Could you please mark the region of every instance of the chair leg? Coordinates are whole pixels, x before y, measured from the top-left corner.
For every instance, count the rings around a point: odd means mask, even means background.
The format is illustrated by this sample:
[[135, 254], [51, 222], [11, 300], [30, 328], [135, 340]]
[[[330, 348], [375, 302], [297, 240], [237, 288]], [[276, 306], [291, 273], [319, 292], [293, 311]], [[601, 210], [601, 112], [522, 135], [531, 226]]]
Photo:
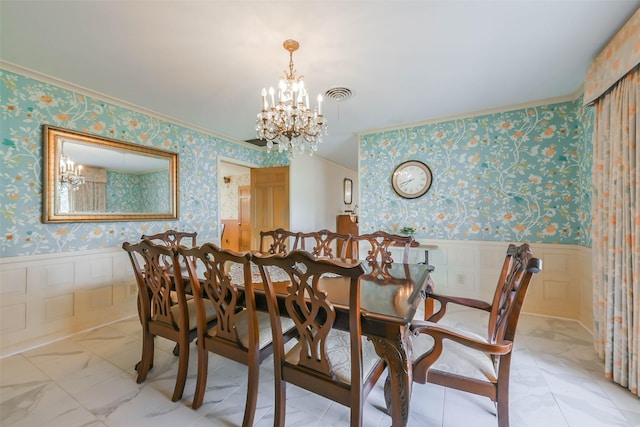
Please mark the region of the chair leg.
[[192, 409], [197, 409], [202, 405], [206, 386], [208, 370], [208, 351], [204, 346], [204, 340], [199, 336], [197, 341], [198, 361], [198, 366], [196, 387], [192, 405]]
[[136, 369], [138, 373], [136, 381], [137, 383], [141, 383], [146, 380], [147, 375], [152, 366], [153, 362], [154, 352], [154, 336], [147, 331], [143, 331], [142, 342], [142, 356], [140, 361], [136, 365]]
[[508, 386], [508, 382], [505, 382], [505, 384], [499, 384], [497, 390], [496, 402], [497, 406], [497, 415], [498, 427], [509, 427], [509, 403]]
[[259, 379], [259, 366], [255, 358], [253, 362], [248, 364], [248, 380], [247, 393], [244, 416], [242, 425], [245, 427], [252, 427], [257, 402]]
[[274, 427], [284, 427], [285, 423], [286, 405], [286, 382], [276, 376], [275, 381], [275, 388]]
[[172, 401], [176, 401], [180, 400], [183, 394], [184, 389], [187, 375], [188, 371], [189, 351], [189, 347], [188, 343], [186, 339], [180, 339], [181, 342], [177, 344], [179, 347], [179, 361], [177, 377], [173, 395], [172, 397]]

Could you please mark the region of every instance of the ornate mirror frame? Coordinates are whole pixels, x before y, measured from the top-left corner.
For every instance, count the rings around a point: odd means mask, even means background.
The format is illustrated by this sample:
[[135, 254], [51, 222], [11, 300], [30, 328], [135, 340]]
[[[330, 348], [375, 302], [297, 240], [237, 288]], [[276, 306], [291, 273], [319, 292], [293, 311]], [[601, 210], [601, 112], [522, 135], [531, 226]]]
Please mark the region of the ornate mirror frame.
[[[171, 220], [178, 220], [178, 154], [170, 152], [67, 129], [43, 125], [43, 160], [42, 223], [120, 221]], [[158, 181], [168, 182], [168, 189], [161, 188], [157, 190], [160, 194], [165, 193], [167, 200], [162, 200], [162, 205], [167, 207], [156, 212], [128, 211], [100, 211], [64, 212], [59, 207], [63, 188], [60, 182], [61, 163], [60, 159], [64, 149], [63, 142], [79, 146], [82, 150], [87, 151], [93, 162], [100, 164], [103, 159], [112, 155], [121, 157], [123, 162], [128, 160], [130, 164], [144, 160], [154, 161], [161, 160], [167, 160], [167, 177], [160, 173]], [[152, 173], [164, 171], [164, 167]], [[108, 177], [108, 170], [103, 174]]]

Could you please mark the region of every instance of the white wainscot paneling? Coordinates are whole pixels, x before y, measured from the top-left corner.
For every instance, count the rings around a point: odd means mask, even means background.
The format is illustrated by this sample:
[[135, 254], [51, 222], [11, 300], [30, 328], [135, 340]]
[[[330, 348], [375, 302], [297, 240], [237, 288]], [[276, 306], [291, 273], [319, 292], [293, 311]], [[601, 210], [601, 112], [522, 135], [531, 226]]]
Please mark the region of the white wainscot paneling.
[[[532, 313], [577, 319], [585, 318], [588, 322], [591, 317], [589, 307], [591, 279], [587, 277], [590, 270], [590, 250], [572, 245], [542, 244], [531, 244], [533, 255], [543, 261], [543, 271], [534, 276], [524, 306], [524, 311]], [[475, 298], [491, 302], [509, 243], [501, 242], [431, 240], [420, 243], [438, 245], [437, 249], [429, 250], [430, 263], [436, 268], [433, 277], [436, 287], [436, 292], [446, 294]], [[585, 251], [587, 255], [577, 256]], [[584, 267], [588, 259], [589, 265]], [[584, 295], [588, 290], [589, 295]]]
[[127, 256], [119, 247], [106, 249], [56, 254], [6, 258], [0, 260], [0, 293], [1, 297], [0, 355], [4, 356], [65, 337], [84, 330], [136, 314], [136, 288], [131, 266]]

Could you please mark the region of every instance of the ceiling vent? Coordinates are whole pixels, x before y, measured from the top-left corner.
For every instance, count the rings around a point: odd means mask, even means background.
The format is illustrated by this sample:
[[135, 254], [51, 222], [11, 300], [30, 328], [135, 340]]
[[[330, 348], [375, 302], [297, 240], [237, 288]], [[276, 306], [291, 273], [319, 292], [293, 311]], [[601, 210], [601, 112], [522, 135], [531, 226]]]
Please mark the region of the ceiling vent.
[[354, 93], [350, 89], [343, 87], [335, 87], [327, 90], [324, 94], [324, 98], [335, 102], [340, 102], [348, 99], [354, 96]]
[[267, 141], [263, 139], [249, 139], [251, 140], [246, 140], [245, 142], [261, 147], [265, 147]]

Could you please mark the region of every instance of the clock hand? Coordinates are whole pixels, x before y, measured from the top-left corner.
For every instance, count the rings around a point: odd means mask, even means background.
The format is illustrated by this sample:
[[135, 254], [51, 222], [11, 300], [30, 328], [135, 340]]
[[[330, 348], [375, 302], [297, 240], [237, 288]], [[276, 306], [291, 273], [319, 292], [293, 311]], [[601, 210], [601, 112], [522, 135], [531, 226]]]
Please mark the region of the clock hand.
[[399, 185], [403, 186], [408, 183], [414, 180], [414, 178], [411, 178], [406, 181], [402, 181], [404, 182], [399, 183]]

